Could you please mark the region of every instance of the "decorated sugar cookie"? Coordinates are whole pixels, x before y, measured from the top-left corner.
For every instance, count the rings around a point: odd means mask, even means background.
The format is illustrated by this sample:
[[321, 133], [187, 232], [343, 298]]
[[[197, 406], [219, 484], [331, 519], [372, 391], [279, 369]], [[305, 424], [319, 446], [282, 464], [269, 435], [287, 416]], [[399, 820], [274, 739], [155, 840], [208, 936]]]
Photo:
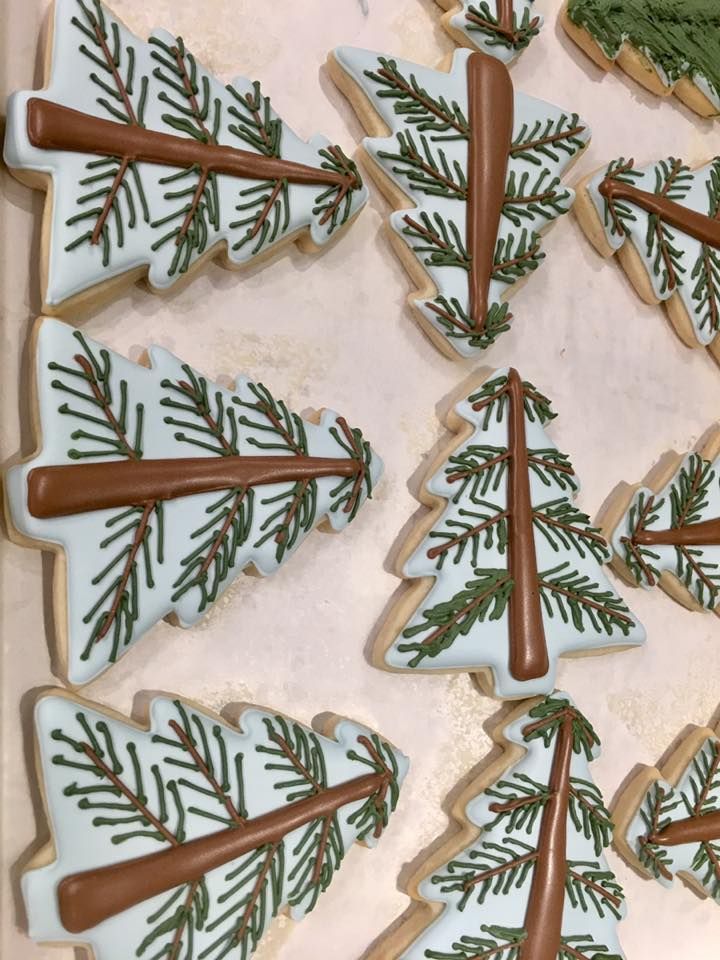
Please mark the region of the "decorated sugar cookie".
[[435, 0], [446, 12], [442, 19], [445, 27], [456, 42], [482, 51], [496, 57], [506, 63], [510, 62], [524, 50], [538, 33], [543, 23], [543, 18], [533, 12], [534, 0]]
[[481, 52], [456, 51], [449, 74], [363, 50], [340, 48], [329, 59], [331, 74], [356, 109], [371, 137], [363, 141], [379, 184], [397, 209], [390, 219], [391, 235], [405, 266], [420, 289], [409, 298], [426, 333], [449, 357], [476, 356], [509, 327], [512, 317], [506, 300], [515, 284], [533, 272], [543, 259], [541, 233], [571, 207], [575, 194], [560, 181], [563, 173], [588, 143], [590, 132], [578, 115], [515, 92], [507, 68], [500, 61]]
[[614, 814], [616, 843], [619, 851], [635, 868], [670, 887], [676, 875], [687, 882], [695, 891], [720, 903], [720, 741], [713, 729], [693, 727], [661, 769], [644, 767], [621, 794]]
[[459, 435], [430, 468], [419, 498], [433, 511], [410, 537], [399, 555], [400, 574], [412, 581], [391, 612], [377, 639], [376, 665], [399, 671], [475, 671], [488, 691], [506, 699], [552, 692], [559, 656], [636, 646], [644, 641], [644, 631], [602, 571], [611, 556], [605, 539], [573, 501], [579, 485], [568, 457], [556, 448], [543, 428], [554, 416], [548, 399], [513, 369], [495, 372], [452, 409], [447, 425]]
[[147, 43], [134, 36], [97, 0], [56, 0], [44, 89], [13, 94], [8, 104], [4, 160], [21, 180], [48, 190], [42, 245], [42, 293], [45, 313], [60, 313], [146, 274], [152, 289], [164, 291], [208, 256], [222, 256], [229, 266], [245, 265], [290, 240], [304, 239], [312, 248], [326, 244], [363, 207], [367, 196], [355, 164], [321, 135], [302, 142], [277, 114], [258, 83], [240, 77], [225, 86], [199, 64], [181, 38], [155, 30]]
[[560, 19], [567, 33], [601, 68], [609, 72], [615, 63], [636, 81], [656, 95], [667, 96], [673, 93], [691, 109], [702, 116], [711, 117], [720, 114], [720, 9], [714, 0], [567, 0]]
[[637, 292], [647, 303], [663, 303], [674, 328], [683, 341], [690, 347], [708, 346], [714, 357], [720, 357], [720, 345], [716, 341], [720, 326], [720, 157], [695, 170], [673, 157], [637, 168], [633, 160], [617, 159], [583, 182], [575, 209], [580, 223], [597, 250], [605, 257], [616, 255]]
[[409, 893], [426, 907], [417, 909], [370, 957], [403, 960], [623, 960], [616, 927], [625, 914], [624, 894], [603, 854], [612, 836], [612, 822], [588, 766], [599, 753], [599, 741], [591, 725], [563, 692], [552, 696], [518, 708], [494, 736], [505, 748], [505, 753], [465, 790], [454, 810], [464, 830], [422, 866], [419, 876], [411, 881]]
[[88, 945], [96, 960], [126, 960], [130, 957], [181, 960], [219, 960], [223, 957], [250, 958], [279, 911], [302, 920], [329, 886], [354, 841], [373, 847], [381, 836], [395, 807], [408, 764], [405, 757], [379, 736], [350, 721], [332, 720], [325, 736], [289, 719], [254, 708], [244, 710], [235, 725], [183, 701], [158, 698], [151, 703], [149, 727], [141, 727], [91, 704], [60, 693], [43, 696], [35, 708], [38, 763], [52, 835], [52, 846], [39, 853], [22, 879], [30, 935], [34, 940]]
[[322, 521], [338, 532], [354, 519], [381, 474], [382, 464], [360, 432], [335, 413], [325, 409], [316, 423], [303, 420], [261, 384], [239, 377], [233, 390], [222, 388], [164, 350], [151, 348], [148, 369], [120, 357], [59, 321], [45, 319], [35, 328], [40, 446], [34, 458], [9, 472], [6, 483], [10, 520], [20, 540], [46, 543], [62, 554], [63, 562], [56, 565], [56, 619], [67, 676], [72, 684], [87, 683], [119, 658], [156, 622], [171, 613], [185, 626], [195, 623], [242, 570], [251, 567], [260, 574], [270, 574], [292, 556], [303, 540]]
[[664, 457], [640, 485], [622, 484], [611, 498], [601, 519], [615, 554], [614, 566], [631, 583], [649, 590], [659, 585], [672, 597], [690, 609], [718, 611], [720, 595], [720, 428], [715, 427], [699, 449], [685, 456], [675, 454]]

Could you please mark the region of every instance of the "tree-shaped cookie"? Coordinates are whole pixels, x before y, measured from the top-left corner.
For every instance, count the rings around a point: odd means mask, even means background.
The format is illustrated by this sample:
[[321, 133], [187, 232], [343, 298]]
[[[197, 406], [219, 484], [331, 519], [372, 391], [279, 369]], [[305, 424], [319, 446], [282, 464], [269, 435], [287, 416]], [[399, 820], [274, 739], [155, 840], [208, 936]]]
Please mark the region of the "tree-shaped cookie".
[[509, 698], [553, 691], [558, 656], [641, 644], [645, 633], [604, 575], [602, 565], [611, 559], [606, 541], [572, 501], [579, 485], [568, 457], [555, 447], [543, 428], [554, 416], [547, 398], [513, 369], [496, 372], [454, 407], [447, 424], [460, 435], [431, 468], [420, 495], [433, 512], [406, 543], [399, 560], [401, 575], [414, 581], [391, 612], [377, 639], [376, 663], [397, 670], [469, 670], [481, 673], [480, 679], [495, 695]]
[[699, 449], [685, 456], [674, 454], [664, 456], [640, 485], [621, 484], [606, 505], [601, 521], [615, 554], [614, 566], [630, 583], [650, 589], [658, 585], [677, 601], [693, 610], [706, 609], [718, 612], [720, 593], [720, 428], [714, 427]]
[[50, 543], [66, 560], [57, 566], [56, 621], [71, 683], [86, 683], [115, 661], [156, 622], [172, 612], [183, 626], [196, 622], [242, 570], [250, 566], [263, 575], [275, 571], [322, 520], [338, 531], [352, 521], [380, 476], [382, 465], [360, 433], [342, 417], [326, 409], [315, 423], [303, 420], [261, 384], [239, 377], [234, 389], [222, 389], [164, 350], [151, 348], [149, 369], [126, 360], [56, 320], [43, 320], [37, 326], [37, 380], [41, 447], [32, 459], [9, 472], [6, 482], [10, 519], [20, 539]]
[[446, 30], [459, 44], [480, 50], [508, 63], [521, 53], [538, 33], [543, 23], [543, 18], [533, 12], [534, 0], [435, 0], [446, 12], [442, 19]]
[[623, 856], [640, 871], [669, 887], [678, 875], [698, 892], [720, 902], [720, 741], [713, 729], [693, 727], [660, 769], [643, 767], [621, 794], [614, 812], [616, 845]]
[[537, 269], [543, 257], [540, 234], [573, 204], [574, 193], [561, 183], [561, 176], [590, 139], [587, 125], [575, 114], [515, 92], [507, 67], [499, 60], [480, 52], [456, 51], [449, 73], [361, 50], [340, 47], [329, 60], [334, 81], [349, 98], [371, 136], [363, 144], [370, 157], [370, 170], [397, 210], [390, 219], [391, 235], [405, 266], [420, 289], [409, 298], [423, 328], [439, 348], [451, 357], [476, 355], [508, 328], [512, 318], [505, 299], [516, 283]]
[[663, 303], [674, 328], [682, 340], [690, 347], [708, 346], [714, 357], [720, 357], [720, 345], [716, 341], [720, 326], [720, 157], [693, 171], [679, 159], [671, 157], [638, 169], [632, 160], [616, 159], [584, 182], [579, 190], [575, 211], [588, 237], [602, 256], [610, 257], [616, 254], [637, 292], [648, 303]]
[[328, 731], [333, 740], [295, 722], [257, 709], [245, 709], [235, 725], [182, 701], [158, 698], [151, 703], [149, 728], [140, 727], [83, 701], [59, 693], [42, 697], [35, 711], [39, 765], [54, 846], [42, 852], [22, 879], [30, 934], [35, 940], [89, 944], [96, 960], [152, 960], [214, 960], [250, 957], [280, 910], [298, 920], [315, 907], [355, 841], [374, 847], [387, 825], [407, 769], [407, 759], [381, 738], [353, 722], [334, 720]]
[[558, 694], [520, 707], [494, 736], [506, 746], [506, 753], [465, 790], [454, 810], [464, 830], [422, 866], [419, 876], [410, 882], [410, 895], [426, 905], [411, 912], [407, 920], [372, 957], [408, 960], [622, 960], [616, 928], [625, 911], [623, 892], [603, 855], [612, 835], [612, 824], [588, 765], [599, 753], [599, 742], [594, 730], [565, 694]]
[[616, 64], [636, 81], [656, 95], [667, 96], [673, 93], [696, 113], [706, 117], [716, 116], [720, 111], [720, 10], [715, 0], [574, 0], [567, 0], [560, 18], [565, 30], [595, 63], [607, 72]]
[[206, 256], [221, 255], [229, 266], [241, 266], [285, 242], [303, 238], [314, 248], [326, 243], [363, 205], [367, 197], [357, 169], [341, 150], [319, 135], [306, 144], [277, 115], [258, 84], [240, 77], [226, 86], [199, 64], [181, 38], [156, 30], [147, 43], [136, 38], [97, 0], [56, 0], [45, 89], [14, 94], [8, 104], [5, 161], [23, 181], [48, 189], [44, 229], [42, 294], [46, 312], [60, 313], [117, 285], [147, 275], [152, 289], [165, 290]]

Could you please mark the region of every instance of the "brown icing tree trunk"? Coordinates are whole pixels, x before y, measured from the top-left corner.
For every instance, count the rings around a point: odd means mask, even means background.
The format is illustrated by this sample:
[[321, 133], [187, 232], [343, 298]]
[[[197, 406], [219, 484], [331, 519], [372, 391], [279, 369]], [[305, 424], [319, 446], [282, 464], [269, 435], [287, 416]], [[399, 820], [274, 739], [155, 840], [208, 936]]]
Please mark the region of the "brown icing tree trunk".
[[659, 545], [682, 546], [690, 547], [691, 546], [720, 546], [720, 519], [717, 518], [671, 529], [659, 530], [639, 530], [632, 536], [632, 543], [643, 546]]
[[609, 176], [602, 181], [599, 187], [599, 192], [611, 204], [616, 201], [627, 201], [636, 205], [651, 215], [655, 215], [664, 223], [703, 243], [715, 248], [720, 248], [720, 221], [690, 209], [662, 195], [642, 190], [630, 184]]
[[296, 184], [330, 186], [352, 190], [356, 184], [356, 176], [233, 148], [191, 138], [186, 138], [147, 129], [136, 123], [125, 124], [92, 116], [42, 98], [30, 98], [27, 107], [27, 129], [30, 143], [37, 148], [118, 157], [127, 162], [142, 162], [182, 168], [197, 166], [206, 174], [215, 173], [257, 180], [285, 180]]
[[68, 876], [58, 886], [59, 913], [64, 927], [70, 933], [80, 933], [145, 901], [187, 883], [199, 880], [209, 872], [261, 847], [278, 843], [290, 832], [319, 819], [329, 817], [345, 805], [366, 799], [387, 786], [388, 774], [375, 772], [327, 789], [314, 795], [248, 821], [190, 841], [169, 846], [158, 852], [124, 862]]
[[470, 140], [468, 147], [467, 223], [466, 232], [467, 247], [471, 262], [469, 283], [470, 293], [469, 302], [471, 323], [477, 331], [483, 331], [487, 317], [489, 288], [494, 268], [495, 252], [503, 206], [505, 201], [507, 168], [512, 138], [514, 114], [514, 95], [512, 82], [506, 66], [496, 58], [476, 52], [469, 57], [467, 65]]
[[543, 810], [535, 865], [525, 921], [526, 938], [520, 947], [519, 960], [557, 960], [562, 940], [562, 928], [567, 870], [567, 825], [570, 795], [570, 771], [573, 752], [573, 715], [568, 709], [565, 714], [557, 734], [549, 784], [549, 798]]
[[514, 584], [509, 602], [509, 667], [511, 675], [517, 680], [524, 681], [545, 676], [550, 668], [542, 613], [534, 535], [525, 418], [525, 400], [522, 382], [517, 371], [512, 368], [508, 375], [507, 387], [510, 410], [508, 428], [508, 447], [509, 455], [507, 489], [508, 537], [508, 569]]
[[351, 458], [319, 458], [299, 456], [262, 456], [252, 457], [228, 456], [217, 457], [140, 460], [61, 465], [35, 468], [28, 474], [28, 508], [32, 516], [46, 518], [71, 515], [112, 508], [136, 506], [198, 494], [281, 482], [311, 480], [323, 477], [358, 477], [365, 468], [361, 461]]
[[647, 838], [647, 842], [663, 846], [676, 846], [691, 843], [704, 843], [720, 839], [720, 810], [704, 815], [699, 815], [673, 822], [661, 831], [651, 834]]
[[497, 16], [499, 31], [506, 35], [513, 35], [513, 0], [498, 0], [497, 5]]

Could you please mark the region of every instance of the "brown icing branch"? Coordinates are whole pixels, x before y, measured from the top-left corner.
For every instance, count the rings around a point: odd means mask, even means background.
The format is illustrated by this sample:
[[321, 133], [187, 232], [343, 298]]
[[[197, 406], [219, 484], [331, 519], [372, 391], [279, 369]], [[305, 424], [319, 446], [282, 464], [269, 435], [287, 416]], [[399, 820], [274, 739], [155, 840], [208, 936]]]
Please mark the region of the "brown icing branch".
[[167, 828], [147, 807], [144, 801], [125, 784], [122, 780], [101, 758], [89, 744], [85, 743], [81, 745], [84, 753], [97, 769], [101, 771], [107, 779], [142, 817], [150, 825], [160, 834], [165, 841], [175, 847], [179, 846], [180, 842], [174, 834], [170, 832]]
[[123, 182], [130, 164], [129, 158], [123, 158], [112, 183], [100, 213], [97, 219], [91, 235], [91, 242], [94, 246], [99, 243], [102, 235], [103, 229], [109, 215], [118, 192]]
[[37, 148], [116, 157], [133, 162], [142, 162], [182, 168], [198, 167], [204, 174], [214, 173], [256, 180], [286, 180], [290, 183], [305, 185], [334, 186], [346, 192], [359, 186], [357, 177], [349, 168], [346, 174], [231, 147], [146, 129], [136, 124], [125, 124], [92, 116], [48, 100], [32, 97], [27, 104], [27, 129], [30, 142]]
[[[489, 21], [471, 10], [466, 13], [468, 23], [504, 37], [511, 45], [515, 45], [522, 37], [523, 31], [514, 29], [513, 0], [498, 0], [497, 7], [497, 24]], [[539, 22], [539, 17], [534, 17], [528, 25], [528, 29], [532, 30], [536, 28]]]
[[[606, 609], [603, 604], [586, 597], [578, 597], [575, 593], [547, 580], [539, 579], [539, 586], [556, 594], [559, 594], [576, 601], [584, 606], [598, 611], [602, 611]], [[614, 611], [614, 618], [631, 626], [634, 622], [631, 617]]]
[[116, 88], [126, 110], [129, 119], [132, 124], [137, 124], [138, 122], [136, 115], [125, 84], [121, 77], [115, 60], [107, 44], [106, 38], [104, 33], [96, 19], [92, 17], [92, 24], [95, 35], [104, 57], [107, 65], [112, 75]]
[[58, 904], [62, 924], [69, 933], [80, 933], [145, 901], [184, 884], [197, 881], [210, 872], [252, 851], [268, 845], [278, 845], [287, 834], [316, 820], [330, 818], [343, 806], [369, 798], [386, 787], [390, 773], [373, 773], [356, 778], [237, 825], [180, 844], [176, 843], [160, 851], [109, 866], [67, 876], [58, 884]]
[[187, 895], [183, 904], [182, 911], [182, 919], [175, 932], [168, 955], [168, 960], [177, 960], [182, 946], [182, 939], [189, 920], [192, 915], [193, 902], [199, 883], [198, 881], [193, 881], [189, 886]]
[[468, 150], [467, 221], [467, 246], [472, 260], [470, 272], [470, 317], [475, 331], [483, 332], [487, 320], [489, 288], [495, 268], [494, 264], [496, 244], [506, 193], [506, 180], [514, 117], [514, 90], [508, 70], [498, 59], [475, 51], [469, 58], [467, 64], [468, 116], [471, 133]]
[[455, 624], [463, 619], [479, 606], [490, 596], [512, 580], [509, 574], [481, 593], [462, 608], [447, 622], [443, 624], [429, 634], [423, 641], [423, 645], [427, 646], [432, 644]]
[[245, 499], [247, 493], [247, 489], [241, 488], [236, 495], [222, 525], [217, 532], [199, 571], [198, 576], [204, 576], [211, 568], [218, 553], [222, 548], [226, 534], [230, 529]]
[[[562, 941], [562, 929], [567, 871], [567, 826], [571, 789], [570, 772], [573, 753], [573, 711], [568, 708], [564, 712], [555, 740], [554, 752], [548, 789], [549, 797], [543, 809], [535, 864], [525, 920], [526, 937], [521, 946], [519, 957], [523, 960], [556, 960]], [[530, 724], [522, 732], [527, 737], [534, 725]]]
[[126, 558], [122, 573], [113, 593], [113, 599], [107, 614], [104, 619], [103, 625], [95, 638], [96, 644], [104, 639], [110, 631], [114, 624], [122, 603], [128, 583], [132, 575], [137, 555], [149, 532], [149, 522], [158, 502], [154, 500], [145, 503], [141, 518], [136, 530]]
[[244, 824], [245, 820], [238, 812], [231, 800], [222, 788], [185, 731], [176, 721], [172, 720], [169, 725], [179, 740], [192, 758], [198, 769], [206, 779], [218, 799], [224, 806], [231, 820], [237, 824]]
[[277, 200], [284, 187], [284, 180], [277, 180], [275, 185], [250, 232], [250, 237], [254, 239], [261, 230], [270, 215]]
[[448, 475], [447, 480], [448, 483], [453, 483], [484, 471], [498, 464], [509, 460], [511, 455], [508, 451], [480, 463], [476, 466], [465, 470], [461, 470]]
[[696, 816], [701, 815], [703, 806], [706, 802], [714, 783], [715, 777], [720, 767], [720, 742], [716, 741], [711, 741], [710, 750], [713, 755], [713, 759], [706, 776], [704, 785], [696, 801], [693, 811]]
[[442, 544], [427, 551], [427, 557], [430, 559], [435, 559], [450, 550], [464, 542], [476, 536], [484, 530], [501, 522], [509, 517], [509, 512], [503, 512], [495, 516], [490, 518]]
[[[125, 108], [129, 124], [137, 126], [138, 120], [125, 84], [121, 77], [114, 59], [107, 44], [105, 35], [96, 19], [92, 16], [92, 27], [119, 96]], [[127, 170], [130, 165], [130, 159], [125, 157], [119, 167], [92, 232], [91, 242], [94, 246], [99, 243], [106, 222], [118, 192], [124, 180]]]
[[88, 382], [90, 389], [102, 412], [117, 438], [121, 452], [130, 459], [137, 460], [137, 454], [128, 441], [127, 436], [114, 414], [111, 404], [99, 384], [95, 369], [87, 358], [81, 354], [75, 354], [74, 360], [82, 370]]
[[555, 527], [600, 544], [606, 547], [606, 542], [602, 534], [592, 530], [559, 520], [539, 512], [533, 512], [534, 519], [545, 525]]
[[517, 370], [510, 369], [507, 381], [507, 391], [509, 404], [508, 451], [510, 455], [507, 486], [508, 536], [508, 569], [514, 585], [509, 601], [509, 667], [511, 675], [517, 680], [525, 681], [545, 676], [549, 669], [549, 660], [543, 620], [533, 525], [534, 513], [531, 496], [525, 418], [525, 397], [523, 385]]
[[569, 464], [564, 464], [546, 460], [541, 457], [530, 455], [528, 455], [528, 463], [533, 463], [546, 468], [550, 462], [552, 465], [552, 469], [557, 472], [572, 476], [574, 476], [574, 468]]
[[191, 109], [193, 118], [197, 124], [200, 131], [203, 135], [206, 142], [215, 143], [201, 116], [201, 112], [190, 77], [188, 74], [184, 55], [176, 45], [171, 48], [171, 53], [175, 58], [177, 70], [179, 75]]
[[650, 214], [658, 217], [660, 221], [713, 248], [720, 249], [720, 220], [698, 212], [669, 199], [663, 194], [657, 194], [641, 189], [610, 175], [600, 183], [599, 192], [608, 202], [611, 208], [616, 201], [626, 201], [634, 204]]
[[452, 315], [449, 311], [432, 302], [427, 302], [425, 305], [429, 310], [437, 315], [456, 328], [465, 333], [471, 334], [474, 332], [472, 327], [465, 323], [457, 317]]
[[393, 87], [403, 92], [406, 96], [420, 105], [430, 113], [453, 128], [463, 136], [467, 136], [468, 132], [467, 126], [457, 119], [455, 115], [449, 110], [443, 110], [431, 99], [423, 94], [415, 87], [407, 83], [402, 77], [383, 66], [376, 72]]
[[[192, 116], [196, 123], [205, 143], [217, 146], [217, 141], [211, 134], [203, 120], [201, 112], [186, 65], [184, 56], [178, 47], [174, 46], [171, 50], [176, 62], [176, 66], [192, 112]], [[179, 232], [175, 240], [176, 245], [180, 245], [190, 229], [205, 191], [209, 176], [209, 170], [202, 169], [197, 185]]]
[[[350, 191], [360, 186], [360, 182], [357, 175], [353, 171], [348, 160], [337, 146], [328, 146], [327, 151], [332, 157], [334, 161], [345, 173], [339, 175], [343, 180], [337, 195], [322, 215], [319, 221], [320, 225], [324, 226], [327, 222], [331, 220], [335, 213], [340, 207]], [[286, 178], [291, 182], [293, 178]]]
[[214, 457], [131, 460], [61, 465], [33, 468], [28, 475], [28, 509], [33, 517], [50, 518], [120, 507], [138, 506], [197, 494], [276, 483], [330, 477], [363, 477], [366, 469], [362, 461], [351, 458], [328, 458], [297, 456], [225, 456]]
[[536, 149], [541, 146], [547, 146], [560, 141], [573, 138], [578, 136], [586, 130], [585, 125], [579, 124], [569, 130], [560, 132], [532, 140], [519, 142], [512, 145], [509, 152], [511, 156]]
[[[508, 870], [508, 864], [501, 864], [472, 876], [463, 884], [466, 891], [477, 885], [502, 874]], [[524, 864], [536, 861], [537, 857], [537, 852], [532, 852], [523, 855], [512, 861], [513, 868], [521, 866]]]
[[541, 248], [539, 239], [523, 254], [509, 260], [494, 264], [493, 269], [493, 276], [500, 276], [507, 270], [522, 263], [532, 260], [537, 256]]
[[617, 909], [621, 906], [622, 900], [619, 896], [609, 893], [602, 885], [591, 880], [573, 870], [569, 870], [568, 875], [577, 881], [583, 884], [586, 889], [592, 890], [605, 900], [611, 904]]
[[241, 943], [246, 934], [248, 928], [250, 924], [255, 907], [261, 895], [267, 875], [271, 868], [279, 843], [274, 843], [269, 848], [267, 852], [261, 869], [258, 875], [239, 923], [233, 937], [234, 942], [237, 944]]
[[668, 880], [672, 880], [673, 876], [671, 872], [663, 861], [663, 859], [656, 850], [654, 850], [649, 838], [657, 833], [659, 822], [664, 801], [666, 797], [664, 789], [658, 785], [650, 822], [650, 830], [647, 836], [639, 838], [639, 844], [643, 851], [644, 857], [652, 862], [659, 875]]

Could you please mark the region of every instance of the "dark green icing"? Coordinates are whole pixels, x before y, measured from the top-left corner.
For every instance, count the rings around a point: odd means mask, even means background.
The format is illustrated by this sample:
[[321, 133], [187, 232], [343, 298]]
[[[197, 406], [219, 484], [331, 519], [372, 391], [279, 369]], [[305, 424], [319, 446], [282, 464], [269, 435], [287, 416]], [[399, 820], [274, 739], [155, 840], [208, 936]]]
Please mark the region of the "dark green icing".
[[716, 99], [720, 100], [720, 4], [715, 0], [568, 0], [568, 14], [572, 22], [588, 30], [609, 58], [614, 59], [626, 40], [647, 55], [667, 76], [673, 83], [684, 76], [704, 78], [714, 90]]

